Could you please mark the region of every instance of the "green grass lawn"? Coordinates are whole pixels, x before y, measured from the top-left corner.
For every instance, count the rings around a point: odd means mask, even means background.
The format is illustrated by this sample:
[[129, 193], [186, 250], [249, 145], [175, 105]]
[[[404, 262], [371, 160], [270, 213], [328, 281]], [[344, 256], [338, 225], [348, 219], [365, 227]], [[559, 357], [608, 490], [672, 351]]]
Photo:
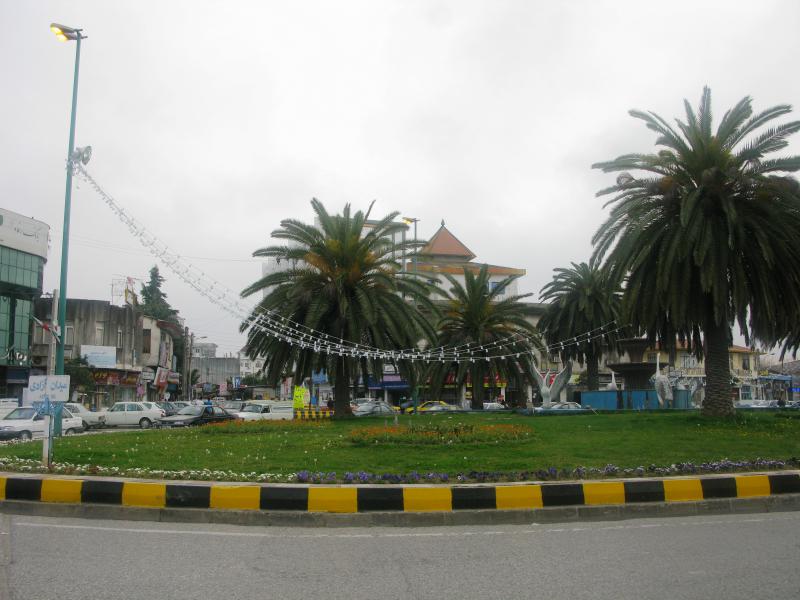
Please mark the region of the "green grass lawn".
[[[157, 430], [70, 437], [55, 441], [55, 462], [108, 467], [179, 471], [208, 469], [248, 473], [290, 474], [305, 470], [316, 472], [337, 472], [407, 473], [411, 471], [455, 474], [470, 471], [533, 471], [551, 468], [602, 467], [610, 463], [622, 468], [689, 462], [697, 463], [726, 459], [737, 461], [759, 458], [783, 460], [800, 455], [800, 419], [777, 416], [773, 413], [741, 413], [733, 420], [708, 419], [693, 413], [651, 413], [531, 417], [508, 414], [467, 414], [400, 417], [400, 422], [515, 424], [530, 428], [530, 435], [523, 440], [494, 443], [462, 443], [435, 445], [395, 445], [355, 446], [348, 437], [353, 428], [384, 426], [384, 418], [315, 423], [266, 422], [258, 433], [210, 427], [185, 430]], [[40, 459], [41, 442], [0, 447], [0, 458]]]

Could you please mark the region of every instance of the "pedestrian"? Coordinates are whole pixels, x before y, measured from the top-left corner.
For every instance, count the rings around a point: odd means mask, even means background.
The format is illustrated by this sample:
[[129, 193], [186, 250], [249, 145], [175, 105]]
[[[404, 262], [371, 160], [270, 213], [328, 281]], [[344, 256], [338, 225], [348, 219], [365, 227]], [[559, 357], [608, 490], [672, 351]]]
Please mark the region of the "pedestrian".
[[327, 408], [332, 410], [334, 407], [334, 403], [332, 398], [328, 394], [327, 404], [326, 402]]

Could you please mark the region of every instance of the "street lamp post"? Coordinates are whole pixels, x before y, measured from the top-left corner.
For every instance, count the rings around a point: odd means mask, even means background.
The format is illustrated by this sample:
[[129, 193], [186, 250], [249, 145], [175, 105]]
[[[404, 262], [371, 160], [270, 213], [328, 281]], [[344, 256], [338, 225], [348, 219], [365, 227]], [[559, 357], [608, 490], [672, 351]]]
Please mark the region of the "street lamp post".
[[81, 41], [87, 37], [82, 34], [82, 30], [52, 23], [50, 28], [60, 41], [76, 41], [76, 50], [74, 74], [69, 137], [64, 215], [64, 221], [62, 235], [62, 247], [59, 298], [58, 307], [58, 322], [60, 337], [56, 352], [56, 375], [64, 375], [64, 347], [66, 339], [65, 330], [67, 290], [67, 281], [69, 238], [72, 178], [72, 165], [74, 149], [75, 128]]
[[[414, 243], [413, 266], [413, 271], [415, 278], [417, 274], [417, 256], [418, 252], [417, 243], [417, 224], [420, 219], [413, 217], [403, 217], [403, 220], [407, 225], [413, 223], [414, 227]], [[413, 391], [412, 389], [413, 412], [416, 416], [418, 405], [418, 387], [415, 380]]]
[[417, 241], [417, 224], [420, 220], [418, 218], [410, 217], [404, 217], [403, 220], [407, 225], [413, 223], [414, 227], [414, 244], [413, 267], [413, 271], [416, 276], [417, 270], [417, 249], [416, 245]]

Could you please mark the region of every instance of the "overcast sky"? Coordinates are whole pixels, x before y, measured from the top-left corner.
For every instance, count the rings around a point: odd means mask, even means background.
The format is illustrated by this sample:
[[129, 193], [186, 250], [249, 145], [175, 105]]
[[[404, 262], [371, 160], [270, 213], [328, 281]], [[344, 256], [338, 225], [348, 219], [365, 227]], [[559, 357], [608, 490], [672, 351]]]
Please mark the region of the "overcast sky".
[[[431, 236], [442, 222], [484, 262], [527, 269], [520, 290], [537, 294], [557, 267], [589, 259], [590, 238], [607, 214], [594, 193], [614, 180], [589, 166], [627, 152], [653, 150], [654, 135], [626, 114], [630, 108], [650, 109], [668, 118], [681, 116], [684, 97], [696, 105], [704, 84], [711, 86], [717, 116], [746, 94], [753, 97], [756, 109], [797, 101], [800, 83], [796, 73], [799, 1], [555, 1], [251, 2], [100, 1], [34, 2], [0, 0], [0, 49], [2, 144], [0, 151], [1, 206], [44, 221], [51, 226], [51, 249], [45, 273], [45, 290], [58, 286], [74, 43], [58, 43], [48, 28], [52, 21], [83, 28], [76, 143], [94, 147], [88, 169], [110, 194], [175, 250], [237, 292], [260, 276], [260, 263], [251, 257], [285, 217], [311, 220], [310, 198], [317, 197], [336, 213], [348, 202], [361, 209], [377, 198], [374, 215], [396, 211], [419, 219], [420, 238]], [[86, 185], [73, 192], [68, 297], [110, 299], [112, 278], [122, 275], [145, 278], [154, 261]], [[232, 352], [242, 345], [235, 320], [201, 298], [162, 266], [168, 298], [194, 331]]]

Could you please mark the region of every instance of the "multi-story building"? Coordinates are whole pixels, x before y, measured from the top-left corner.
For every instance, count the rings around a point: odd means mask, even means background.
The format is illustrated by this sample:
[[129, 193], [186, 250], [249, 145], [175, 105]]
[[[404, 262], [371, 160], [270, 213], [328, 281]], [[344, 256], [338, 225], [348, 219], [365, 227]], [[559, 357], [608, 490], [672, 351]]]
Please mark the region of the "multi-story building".
[[181, 338], [183, 332], [179, 324], [168, 321], [160, 320], [149, 316], [142, 316], [142, 334], [141, 357], [143, 368], [142, 378], [147, 398], [152, 401], [175, 396], [178, 391], [180, 380], [176, 355], [176, 344]]
[[[116, 306], [107, 301], [83, 299], [67, 299], [64, 336], [64, 350], [65, 362], [82, 358], [94, 381], [94, 390], [84, 390], [88, 394], [81, 399], [97, 408], [109, 406], [115, 402], [133, 400], [142, 395], [141, 380], [142, 367], [141, 356], [142, 334], [142, 316], [130, 305]], [[37, 373], [45, 373], [52, 369], [55, 359], [55, 345], [51, 343], [51, 335], [37, 324], [33, 331], [32, 365]], [[54, 321], [52, 298], [41, 298], [35, 302], [35, 314], [38, 320], [45, 323]]]
[[27, 385], [31, 361], [31, 343], [33, 304], [42, 292], [44, 265], [47, 261], [49, 242], [49, 226], [43, 222], [0, 208], [0, 397], [11, 397], [21, 399], [23, 390]]
[[[477, 256], [448, 230], [443, 220], [441, 226], [421, 250], [418, 258], [413, 257], [406, 262], [406, 269], [425, 274], [429, 282], [449, 292], [451, 285], [445, 274], [450, 276], [461, 285], [465, 285], [464, 270], [468, 270], [476, 274], [486, 265], [489, 276], [489, 284], [490, 290], [494, 290], [503, 280], [510, 276], [522, 277], [527, 273], [522, 269], [472, 262]], [[518, 294], [518, 281], [514, 280], [502, 293], [502, 296], [512, 296]]]
[[264, 358], [260, 357], [253, 359], [249, 358], [246, 353], [244, 347], [238, 354], [240, 365], [239, 369], [241, 377], [253, 376], [260, 375], [263, 369], [264, 363]]
[[215, 358], [218, 345], [210, 342], [193, 342], [192, 349], [192, 356], [196, 358]]

